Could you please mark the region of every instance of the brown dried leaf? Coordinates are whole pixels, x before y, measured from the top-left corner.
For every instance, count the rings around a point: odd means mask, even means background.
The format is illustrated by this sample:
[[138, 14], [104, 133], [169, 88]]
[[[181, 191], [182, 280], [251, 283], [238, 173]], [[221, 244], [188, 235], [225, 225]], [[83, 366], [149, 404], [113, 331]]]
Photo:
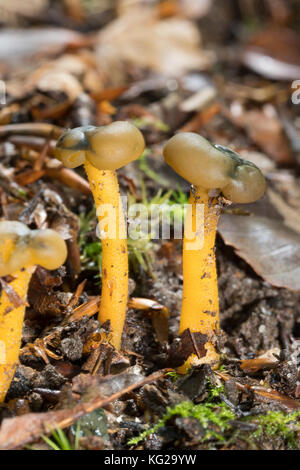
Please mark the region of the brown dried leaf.
[[267, 389], [263, 387], [254, 386], [249, 388], [253, 391], [255, 395], [257, 400], [263, 402], [275, 402], [279, 404], [288, 410], [291, 411], [299, 409], [300, 405], [297, 401], [290, 398], [289, 397], [270, 388]]
[[167, 362], [170, 367], [177, 367], [183, 364], [186, 360], [191, 354], [196, 354], [200, 358], [206, 355], [205, 343], [206, 344], [208, 339], [207, 335], [199, 333], [200, 332], [193, 333], [187, 328], [180, 336], [180, 337], [171, 344], [169, 352], [169, 357]]
[[134, 297], [129, 300], [128, 307], [130, 308], [148, 311], [151, 317], [152, 324], [159, 342], [162, 343], [166, 342], [168, 339], [168, 334], [169, 332], [168, 327], [169, 313], [168, 308], [157, 302], [157, 301], [145, 298], [134, 298]]
[[113, 86], [123, 85], [126, 74], [125, 64], [129, 63], [141, 68], [146, 68], [167, 75], [178, 76], [190, 69], [205, 69], [211, 64], [211, 56], [201, 48], [201, 42], [198, 30], [191, 21], [179, 18], [171, 18], [159, 20], [154, 10], [143, 7], [135, 8], [133, 13], [131, 6], [130, 11], [113, 21], [100, 32], [97, 52], [99, 61], [104, 71], [114, 81]]
[[84, 303], [80, 305], [80, 306], [73, 310], [73, 313], [69, 319], [69, 321], [78, 321], [85, 316], [92, 316], [98, 312], [101, 296], [96, 296], [98, 297], [93, 298], [87, 302]]
[[35, 312], [41, 315], [55, 317], [64, 315], [67, 309], [71, 294], [54, 291], [54, 287], [58, 286], [62, 284], [62, 278], [54, 272], [48, 271], [38, 266], [35, 273], [32, 277], [28, 293], [28, 299]]
[[293, 161], [287, 138], [285, 134], [280, 120], [274, 108], [267, 105], [260, 109], [245, 110], [242, 106], [235, 102], [231, 107], [230, 113], [228, 116], [238, 127], [242, 127], [247, 133], [253, 142], [260, 147], [263, 151], [277, 162], [281, 164], [291, 164]]
[[2, 29], [0, 33], [0, 58], [1, 62], [15, 63], [25, 59], [37, 53], [49, 54], [49, 52], [60, 52], [68, 43], [76, 43], [80, 41], [82, 37], [79, 33], [67, 29], [59, 28], [29, 28], [25, 29]]
[[280, 351], [278, 348], [274, 348], [259, 356], [253, 359], [243, 360], [240, 365], [241, 368], [244, 372], [251, 373], [261, 370], [269, 369], [274, 367], [278, 364], [279, 360], [276, 356], [280, 355]]
[[300, 36], [291, 30], [280, 28], [265, 28], [252, 38], [242, 55], [242, 62], [248, 67], [258, 73], [268, 78], [278, 80], [291, 80], [298, 79], [300, 75], [300, 61], [299, 57], [300, 41]]
[[31, 170], [25, 171], [15, 177], [16, 182], [22, 186], [26, 186], [33, 183], [38, 180], [45, 174], [45, 170]]
[[253, 214], [249, 216], [244, 216], [232, 214], [223, 214], [220, 220], [218, 229], [226, 244], [234, 247], [237, 254], [247, 262], [248, 262], [255, 272], [271, 284], [278, 287], [284, 287], [296, 291], [300, 290], [300, 235], [285, 225], [280, 220]]

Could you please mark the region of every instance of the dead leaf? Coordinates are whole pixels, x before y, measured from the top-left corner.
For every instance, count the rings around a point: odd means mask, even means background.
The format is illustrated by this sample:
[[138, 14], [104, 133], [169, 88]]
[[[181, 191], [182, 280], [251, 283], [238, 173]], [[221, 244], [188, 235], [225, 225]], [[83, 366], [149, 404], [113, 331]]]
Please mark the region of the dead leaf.
[[187, 328], [170, 346], [169, 355], [167, 362], [170, 367], [177, 367], [183, 364], [186, 360], [191, 354], [196, 354], [200, 358], [206, 355], [205, 343], [206, 344], [208, 339], [207, 335], [197, 332], [193, 333]]
[[243, 371], [247, 373], [251, 373], [256, 372], [260, 370], [270, 369], [276, 366], [279, 362], [278, 356], [280, 352], [279, 348], [274, 348], [261, 355], [256, 358], [245, 360], [242, 361], [240, 366]]
[[152, 324], [159, 342], [163, 343], [168, 341], [168, 335], [169, 331], [168, 328], [169, 312], [167, 307], [160, 304], [157, 301], [145, 298], [134, 298], [134, 297], [129, 300], [128, 307], [130, 308], [148, 311], [151, 317]]
[[283, 224], [279, 219], [275, 219], [253, 214], [249, 216], [245, 216], [230, 214], [223, 214], [220, 220], [218, 229], [226, 244], [233, 246], [238, 255], [246, 261], [253, 268], [255, 272], [272, 285], [279, 287], [284, 287], [294, 291], [300, 290], [300, 238], [299, 234]]
[[229, 114], [226, 110], [225, 115], [236, 125], [243, 128], [247, 133], [253, 142], [259, 146], [266, 154], [274, 159], [277, 163], [284, 164], [291, 164], [293, 161], [287, 138], [285, 134], [280, 120], [275, 109], [270, 105], [266, 105], [262, 108], [252, 109], [248, 111], [238, 102], [234, 102], [231, 106]]
[[78, 321], [85, 316], [89, 316], [90, 317], [97, 313], [99, 309], [99, 306], [101, 298], [100, 296], [97, 296], [86, 302], [80, 305], [80, 306], [73, 310], [73, 312], [70, 318], [69, 317], [69, 321]]
[[268, 191], [268, 196], [272, 204], [278, 211], [283, 218], [285, 225], [300, 234], [300, 215], [298, 211], [287, 204], [284, 200], [278, 193], [274, 191], [269, 188]]
[[80, 41], [82, 37], [79, 33], [67, 29], [59, 28], [44, 28], [10, 29], [2, 29], [0, 33], [0, 58], [1, 62], [18, 63], [23, 60], [28, 58], [38, 52], [46, 54], [50, 52], [60, 52], [68, 43], [76, 43]]
[[300, 61], [299, 57], [300, 41], [300, 35], [288, 29], [269, 27], [271, 28], [265, 28], [253, 36], [242, 54], [242, 62], [248, 67], [258, 73], [268, 78], [276, 80], [297, 80], [300, 76]]
[[129, 63], [141, 68], [149, 69], [165, 75], [174, 76], [179, 76], [189, 69], [205, 69], [210, 66], [212, 59], [211, 54], [201, 48], [201, 40], [198, 29], [191, 21], [179, 18], [171, 18], [160, 20], [156, 15], [154, 10], [142, 6], [141, 8], [135, 7], [133, 12], [131, 7], [129, 12], [124, 14], [117, 19], [113, 21], [100, 32], [97, 51], [98, 59], [104, 71], [113, 81], [113, 86], [124, 85], [126, 74], [124, 64]]

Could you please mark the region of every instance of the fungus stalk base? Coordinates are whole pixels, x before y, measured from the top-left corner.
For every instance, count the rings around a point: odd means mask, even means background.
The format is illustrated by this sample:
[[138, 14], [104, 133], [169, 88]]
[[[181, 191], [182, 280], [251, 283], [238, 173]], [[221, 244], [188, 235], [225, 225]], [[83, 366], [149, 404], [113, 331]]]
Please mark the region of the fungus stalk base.
[[22, 330], [24, 318], [28, 286], [35, 267], [31, 266], [18, 271], [11, 276], [15, 279], [8, 284], [11, 290], [15, 292], [23, 303], [23, 304], [15, 308], [3, 288], [0, 300], [0, 402], [4, 401], [7, 392], [14, 375], [18, 361], [19, 352], [21, 344]]
[[[180, 372], [185, 373], [187, 368], [194, 364], [208, 363], [211, 364], [218, 363], [219, 356], [216, 351], [211, 341], [214, 336], [219, 332], [219, 306], [215, 252], [215, 244], [216, 232], [220, 211], [220, 207], [217, 202], [217, 199], [209, 197], [209, 191], [199, 187], [195, 191], [191, 193], [188, 210], [186, 217], [186, 221], [191, 220], [194, 233], [194, 238], [191, 240], [191, 235], [187, 233], [188, 231], [186, 222], [183, 249], [183, 295], [180, 325], [180, 333], [183, 333], [187, 328], [192, 333], [200, 333], [208, 336], [208, 340], [205, 345], [206, 353], [204, 357], [200, 358], [196, 355], [191, 355], [185, 364], [180, 368]], [[196, 205], [201, 203], [204, 210], [204, 231], [196, 231]], [[199, 241], [199, 246], [195, 249], [191, 249], [190, 241], [196, 242]]]
[[[128, 262], [126, 228], [122, 205], [121, 206], [119, 187], [116, 172], [108, 170], [98, 170], [86, 160], [85, 169], [88, 177], [95, 202], [100, 229], [100, 236], [102, 243], [102, 289], [100, 307], [98, 318], [101, 324], [109, 320], [111, 329], [111, 343], [118, 349], [120, 349], [123, 329], [125, 321], [126, 315], [128, 295]], [[107, 238], [103, 237], [103, 233], [112, 230], [112, 233], [108, 234]]]

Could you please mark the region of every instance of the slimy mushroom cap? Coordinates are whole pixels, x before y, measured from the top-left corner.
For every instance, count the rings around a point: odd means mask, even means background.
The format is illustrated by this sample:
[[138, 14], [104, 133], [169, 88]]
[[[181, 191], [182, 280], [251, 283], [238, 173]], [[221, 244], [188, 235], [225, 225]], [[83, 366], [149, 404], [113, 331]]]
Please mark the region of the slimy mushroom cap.
[[192, 133], [180, 133], [171, 138], [164, 147], [163, 153], [166, 161], [175, 171], [192, 184], [196, 186], [201, 186], [207, 189], [217, 188], [222, 187], [228, 183], [228, 175], [233, 169], [233, 164], [230, 159], [221, 153], [204, 138], [198, 134]]
[[242, 159], [238, 154], [228, 148], [212, 144], [200, 135], [193, 133], [182, 133], [176, 135], [167, 142], [163, 151], [166, 162], [179, 174], [193, 185], [202, 187], [206, 189], [220, 189], [226, 198], [237, 203], [248, 203], [253, 202], [260, 198], [264, 193], [265, 189], [265, 180], [263, 175], [259, 169], [252, 163]]
[[139, 158], [145, 147], [144, 139], [140, 131], [133, 125], [124, 121], [117, 121], [109, 125], [100, 128], [96, 131], [92, 132], [87, 137], [89, 141], [91, 150], [87, 152], [87, 157], [92, 165], [101, 170], [115, 170]]
[[0, 221], [0, 276], [6, 276], [29, 264], [30, 256], [29, 250], [26, 249], [27, 242], [30, 235], [30, 231], [27, 226], [17, 221]]
[[266, 183], [264, 176], [257, 166], [251, 162], [243, 159], [234, 151], [226, 147], [219, 145], [214, 146], [224, 154], [229, 156], [234, 162], [234, 171], [231, 177], [229, 184], [222, 189], [223, 196], [229, 200], [236, 203], [249, 203], [254, 202], [262, 197], [265, 191]]
[[66, 168], [75, 168], [79, 166], [84, 163], [86, 158], [84, 150], [88, 147], [88, 143], [85, 136], [83, 128], [78, 127], [80, 128], [70, 129], [63, 133], [58, 141], [56, 146], [54, 150], [54, 154], [56, 158], [60, 160]]
[[138, 158], [142, 153], [145, 147], [144, 139], [140, 131], [133, 125], [124, 121], [116, 121], [106, 126], [100, 127], [89, 126], [72, 129], [65, 132], [61, 137], [57, 143], [55, 151], [55, 156], [66, 166], [73, 169], [83, 163], [86, 159], [95, 167], [100, 170], [115, 170]]
[[65, 262], [67, 255], [66, 245], [64, 241], [56, 231], [50, 229], [42, 230], [35, 230], [31, 231], [27, 226], [19, 222], [13, 221], [0, 221], [0, 277], [12, 274], [22, 268], [31, 265], [40, 265], [47, 269], [52, 270], [57, 268]]
[[31, 251], [31, 260], [32, 264], [38, 264], [49, 270], [54, 270], [61, 266], [65, 261], [67, 257], [67, 250], [65, 241], [61, 237], [56, 231], [49, 229], [43, 230], [37, 230], [32, 232], [32, 236], [28, 245], [28, 246]]

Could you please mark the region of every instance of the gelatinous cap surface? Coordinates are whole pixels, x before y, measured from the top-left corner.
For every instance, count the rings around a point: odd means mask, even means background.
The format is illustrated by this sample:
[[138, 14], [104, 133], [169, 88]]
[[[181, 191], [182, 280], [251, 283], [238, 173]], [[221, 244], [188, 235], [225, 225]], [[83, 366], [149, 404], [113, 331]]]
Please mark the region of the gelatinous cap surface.
[[222, 146], [212, 144], [200, 135], [193, 133], [182, 133], [176, 135], [167, 142], [163, 151], [166, 162], [179, 174], [193, 185], [202, 187], [206, 189], [220, 189], [226, 198], [237, 203], [248, 203], [253, 202], [260, 198], [264, 193], [265, 189], [265, 180], [260, 170], [252, 163], [240, 158], [238, 154], [227, 148]]
[[34, 264], [38, 264], [49, 270], [54, 270], [61, 266], [65, 261], [67, 257], [67, 249], [65, 241], [62, 238], [56, 231], [49, 229], [39, 230], [32, 231], [32, 236], [29, 242], [28, 246], [32, 253], [31, 259]]
[[64, 241], [56, 231], [50, 229], [42, 230], [30, 230], [22, 223], [14, 221], [0, 221], [0, 276], [5, 276], [13, 273], [26, 266], [38, 264], [49, 270], [55, 269], [62, 265], [66, 259], [67, 255], [67, 249]]
[[74, 168], [82, 164], [87, 159], [92, 165], [101, 170], [115, 170], [138, 158], [142, 153], [145, 147], [144, 139], [140, 131], [133, 125], [124, 121], [117, 121], [106, 126], [100, 127], [87, 126], [66, 131], [61, 137], [57, 143], [55, 151], [55, 156], [66, 166], [70, 168]]
[[83, 130], [85, 128], [75, 128], [67, 131], [60, 137], [54, 150], [54, 154], [56, 158], [60, 160], [66, 168], [75, 168], [79, 166], [84, 163], [86, 158], [85, 151], [88, 147], [88, 143]]

